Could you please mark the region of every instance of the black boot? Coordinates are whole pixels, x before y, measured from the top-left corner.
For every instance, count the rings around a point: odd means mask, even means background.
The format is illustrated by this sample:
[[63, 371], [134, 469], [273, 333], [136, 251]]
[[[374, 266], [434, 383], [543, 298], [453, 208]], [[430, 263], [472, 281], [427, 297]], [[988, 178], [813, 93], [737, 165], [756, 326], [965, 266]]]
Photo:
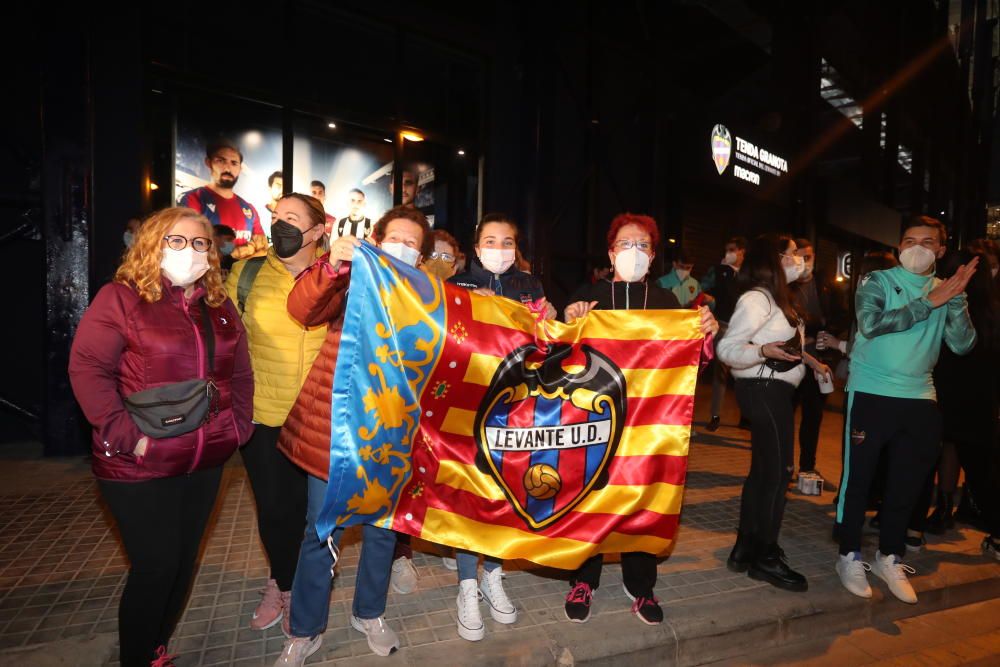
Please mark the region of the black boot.
[[953, 493], [937, 492], [937, 503], [935, 508], [927, 520], [926, 525], [926, 532], [937, 535], [941, 534], [945, 531], [954, 527], [953, 506]]
[[753, 559], [755, 550], [753, 538], [747, 534], [739, 532], [735, 544], [727, 561], [727, 567], [730, 571], [738, 573], [746, 572]]
[[808, 589], [808, 583], [805, 577], [788, 567], [783, 550], [776, 543], [762, 548], [749, 566], [748, 573], [749, 577], [757, 580], [764, 581], [774, 586], [788, 591], [803, 592]]

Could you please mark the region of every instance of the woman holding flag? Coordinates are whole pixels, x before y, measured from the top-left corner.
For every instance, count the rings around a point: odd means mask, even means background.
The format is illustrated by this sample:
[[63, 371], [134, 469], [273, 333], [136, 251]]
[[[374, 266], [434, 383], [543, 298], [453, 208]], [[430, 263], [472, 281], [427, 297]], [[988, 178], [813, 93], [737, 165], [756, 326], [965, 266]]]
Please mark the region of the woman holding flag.
[[[564, 313], [566, 323], [584, 316], [593, 309], [677, 309], [681, 307], [673, 293], [647, 280], [648, 270], [660, 238], [656, 221], [648, 216], [624, 213], [614, 217], [607, 236], [608, 252], [614, 271], [612, 277], [583, 285], [572, 295]], [[653, 591], [656, 580], [656, 555], [648, 553], [633, 552], [621, 554], [625, 594], [633, 601], [632, 610], [643, 623], [654, 625], [662, 622], [663, 612]], [[565, 613], [570, 621], [581, 623], [589, 619], [593, 592], [599, 586], [603, 557], [599, 554], [589, 558], [571, 577], [571, 592], [566, 596]], [[700, 307], [702, 332], [707, 335], [718, 333], [718, 324], [707, 307]]]
[[[501, 296], [543, 309], [545, 319], [555, 318], [555, 309], [545, 299], [542, 285], [537, 278], [519, 269], [516, 264], [518, 252], [518, 227], [505, 214], [493, 213], [484, 216], [475, 229], [474, 247], [476, 257], [467, 272], [453, 277], [448, 281], [484, 296]], [[502, 583], [502, 560], [487, 556], [484, 560], [482, 577], [477, 587], [477, 571], [479, 554], [458, 550], [456, 556], [459, 584], [459, 594], [457, 598], [458, 634], [469, 642], [484, 639], [485, 629], [479, 606], [479, 596], [488, 603], [492, 618], [499, 623], [511, 624], [517, 621], [517, 611], [504, 590]]]
[[[331, 442], [331, 410], [333, 375], [340, 347], [347, 290], [350, 279], [350, 263], [361, 241], [350, 235], [333, 241], [330, 252], [300, 274], [288, 298], [288, 312], [304, 326], [328, 325], [327, 336], [294, 406], [286, 419], [279, 441], [279, 448], [308, 474], [307, 524], [300, 551], [292, 589], [290, 637], [275, 665], [297, 667], [320, 648], [328, 620], [333, 568], [336, 561], [336, 546], [343, 531], [339, 528], [332, 533], [331, 547], [318, 538], [316, 527], [326, 494]], [[352, 627], [366, 635], [370, 649], [378, 655], [387, 656], [399, 648], [399, 638], [383, 619], [385, 609], [396, 537], [393, 531], [367, 524], [363, 528], [363, 542], [350, 621]], [[427, 220], [419, 210], [405, 207], [390, 209], [373, 227], [372, 239], [385, 253], [414, 267], [433, 251], [433, 237]]]

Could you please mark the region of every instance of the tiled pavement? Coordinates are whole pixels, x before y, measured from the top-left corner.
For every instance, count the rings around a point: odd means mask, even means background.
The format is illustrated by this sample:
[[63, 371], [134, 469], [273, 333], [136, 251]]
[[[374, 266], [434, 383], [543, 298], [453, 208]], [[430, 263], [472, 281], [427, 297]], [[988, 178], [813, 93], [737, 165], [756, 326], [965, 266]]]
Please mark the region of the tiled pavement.
[[[127, 565], [85, 462], [77, 461], [5, 461], [0, 469], [0, 664], [22, 664], [23, 647], [39, 644], [76, 646], [76, 665], [115, 664], [111, 638], [116, 628], [117, 601], [123, 587]], [[178, 665], [270, 665], [276, 657], [284, 639], [278, 627], [254, 633], [246, 626], [268, 572], [256, 531], [253, 499], [238, 456], [227, 470], [189, 604], [170, 646]], [[725, 425], [715, 434], [703, 433], [699, 424], [693, 439], [683, 516], [675, 550], [660, 566], [657, 592], [671, 621], [671, 604], [700, 600], [712, 603], [721, 615], [735, 593], [769, 587], [724, 569], [737, 521], [740, 487], [749, 462], [748, 433]], [[458, 638], [455, 629], [456, 574], [443, 568], [439, 558], [429, 549], [414, 556], [421, 582], [418, 592], [405, 597], [390, 592], [386, 618], [399, 633], [404, 648], [399, 657], [422, 647], [442, 649], [455, 658], [475, 655], [475, 646]], [[570, 630], [561, 610], [567, 585], [558, 572], [531, 570], [528, 563], [507, 563], [507, 590], [521, 611], [516, 625], [500, 626], [487, 617], [488, 636], [509, 635], [513, 642], [541, 629], [550, 637]], [[835, 551], [830, 539], [832, 493], [817, 497], [790, 495], [781, 540], [791, 564], [815, 583], [834, 578], [832, 563]], [[364, 638], [347, 624], [358, 554], [357, 532], [345, 538], [323, 648], [308, 664], [356, 664], [359, 657], [371, 655]], [[908, 561], [918, 569], [937, 570], [940, 560], [977, 562], [979, 533], [966, 529], [932, 540], [927, 552]], [[629, 604], [621, 588], [620, 568], [606, 566], [589, 627], [608, 626], [627, 617]], [[838, 474], [840, 415], [833, 409], [827, 413], [820, 453], [820, 468], [834, 480]], [[103, 654], [92, 644], [72, 644], [73, 639], [104, 637]], [[657, 631], [628, 618], [634, 634]], [[700, 391], [698, 415], [705, 412], [705, 391]]]

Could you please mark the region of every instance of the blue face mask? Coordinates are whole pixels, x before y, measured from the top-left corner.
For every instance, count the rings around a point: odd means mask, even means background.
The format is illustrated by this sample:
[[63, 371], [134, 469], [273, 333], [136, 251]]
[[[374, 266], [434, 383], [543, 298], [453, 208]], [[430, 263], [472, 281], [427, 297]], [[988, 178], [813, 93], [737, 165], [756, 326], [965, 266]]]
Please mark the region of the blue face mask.
[[229, 256], [234, 251], [235, 247], [234, 242], [227, 241], [218, 246], [218, 251], [221, 255], [225, 256]]

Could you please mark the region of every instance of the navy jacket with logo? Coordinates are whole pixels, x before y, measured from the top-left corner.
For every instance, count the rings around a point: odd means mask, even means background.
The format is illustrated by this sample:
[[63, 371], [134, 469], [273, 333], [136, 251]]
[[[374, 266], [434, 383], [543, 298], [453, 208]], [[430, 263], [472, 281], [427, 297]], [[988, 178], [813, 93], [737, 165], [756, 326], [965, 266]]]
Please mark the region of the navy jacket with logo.
[[452, 277], [447, 281], [470, 290], [485, 287], [494, 291], [496, 295], [506, 297], [524, 303], [529, 303], [544, 297], [544, 292], [541, 282], [534, 276], [512, 266], [502, 274], [494, 274], [483, 267], [476, 258], [472, 258], [468, 271]]

